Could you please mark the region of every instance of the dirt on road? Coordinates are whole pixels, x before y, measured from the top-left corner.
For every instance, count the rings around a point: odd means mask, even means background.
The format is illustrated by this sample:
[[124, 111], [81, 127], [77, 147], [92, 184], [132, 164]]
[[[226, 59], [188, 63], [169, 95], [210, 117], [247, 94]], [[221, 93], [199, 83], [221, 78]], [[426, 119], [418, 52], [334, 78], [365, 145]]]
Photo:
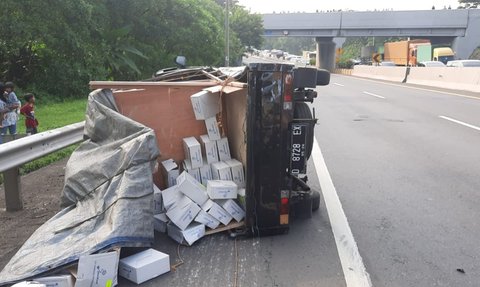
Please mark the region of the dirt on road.
[[0, 269], [1, 271], [11, 258], [36, 229], [58, 212], [60, 211], [60, 198], [64, 182], [64, 170], [68, 159], [64, 159], [22, 177], [21, 181], [24, 209], [16, 212], [6, 212], [5, 207], [5, 195], [3, 185], [0, 188]]

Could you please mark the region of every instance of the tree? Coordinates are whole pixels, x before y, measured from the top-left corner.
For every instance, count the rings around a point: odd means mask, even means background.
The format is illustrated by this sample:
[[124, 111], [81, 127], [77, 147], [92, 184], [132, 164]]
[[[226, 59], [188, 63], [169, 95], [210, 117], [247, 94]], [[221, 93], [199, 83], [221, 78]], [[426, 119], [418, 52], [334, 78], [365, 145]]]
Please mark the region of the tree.
[[259, 48], [263, 41], [262, 35], [264, 30], [261, 15], [257, 14], [250, 14], [244, 7], [240, 6], [234, 6], [232, 10], [232, 15], [230, 19], [230, 25], [231, 29], [235, 32], [240, 41], [243, 46], [254, 47]]

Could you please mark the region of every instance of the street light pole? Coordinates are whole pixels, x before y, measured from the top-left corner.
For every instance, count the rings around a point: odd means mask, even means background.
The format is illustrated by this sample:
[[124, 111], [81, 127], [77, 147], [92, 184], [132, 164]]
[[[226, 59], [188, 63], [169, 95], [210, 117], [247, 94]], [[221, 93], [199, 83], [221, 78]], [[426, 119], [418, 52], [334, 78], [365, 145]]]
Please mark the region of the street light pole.
[[229, 0], [226, 0], [225, 17], [225, 66], [228, 67], [229, 67], [230, 45], [230, 41], [229, 30], [230, 30], [229, 25]]

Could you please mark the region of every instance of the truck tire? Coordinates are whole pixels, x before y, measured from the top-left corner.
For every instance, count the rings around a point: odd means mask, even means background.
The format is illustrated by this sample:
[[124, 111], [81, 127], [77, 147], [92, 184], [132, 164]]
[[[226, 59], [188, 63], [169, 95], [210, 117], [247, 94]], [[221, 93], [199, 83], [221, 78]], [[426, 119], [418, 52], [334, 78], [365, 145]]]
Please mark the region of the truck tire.
[[[306, 103], [302, 102], [297, 102], [295, 103], [294, 112], [294, 119], [313, 119], [312, 113], [309, 106]], [[308, 160], [310, 157], [313, 146], [314, 136], [314, 132], [313, 127], [309, 134], [309, 136], [306, 140], [307, 144], [306, 157]]]
[[315, 211], [319, 209], [320, 205], [320, 195], [319, 191], [315, 190], [312, 190], [311, 198], [312, 200], [312, 211]]

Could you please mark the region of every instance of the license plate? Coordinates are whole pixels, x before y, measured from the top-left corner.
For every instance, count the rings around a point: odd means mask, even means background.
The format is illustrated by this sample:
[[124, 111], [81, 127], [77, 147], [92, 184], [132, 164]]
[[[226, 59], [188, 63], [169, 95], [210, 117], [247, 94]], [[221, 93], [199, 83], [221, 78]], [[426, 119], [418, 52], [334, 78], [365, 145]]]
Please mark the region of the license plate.
[[297, 123], [293, 123], [292, 126], [291, 146], [290, 169], [290, 173], [294, 175], [302, 174], [306, 174], [306, 150], [307, 124]]

